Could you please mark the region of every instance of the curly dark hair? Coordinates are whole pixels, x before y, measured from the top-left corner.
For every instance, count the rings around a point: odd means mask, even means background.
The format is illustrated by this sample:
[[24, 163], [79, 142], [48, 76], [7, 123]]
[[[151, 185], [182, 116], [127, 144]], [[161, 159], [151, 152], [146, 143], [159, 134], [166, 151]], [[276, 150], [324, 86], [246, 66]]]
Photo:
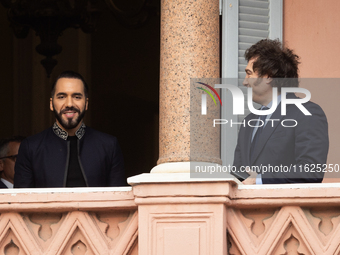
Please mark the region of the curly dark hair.
[[[248, 61], [252, 59], [256, 59], [253, 64], [253, 70], [258, 73], [259, 77], [266, 75], [271, 78], [298, 78], [298, 74], [299, 56], [297, 55], [290, 49], [282, 46], [282, 43], [278, 39], [274, 40], [268, 39], [263, 39], [253, 45], [245, 51], [245, 59]], [[292, 81], [288, 82], [280, 82], [281, 86], [277, 84], [279, 88], [280, 87], [294, 87], [298, 86], [298, 79], [286, 79]]]

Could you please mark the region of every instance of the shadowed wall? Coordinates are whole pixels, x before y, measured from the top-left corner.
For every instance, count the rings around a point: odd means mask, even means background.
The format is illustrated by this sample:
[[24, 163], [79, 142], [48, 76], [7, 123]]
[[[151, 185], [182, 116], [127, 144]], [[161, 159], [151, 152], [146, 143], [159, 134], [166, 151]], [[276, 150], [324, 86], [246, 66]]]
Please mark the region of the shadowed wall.
[[89, 109], [85, 118], [86, 124], [100, 131], [108, 133], [117, 137], [124, 154], [127, 176], [150, 171], [158, 159], [158, 128], [159, 74], [159, 44], [160, 24], [159, 15], [153, 15], [141, 28], [131, 29], [120, 24], [102, 2], [102, 14], [95, 33], [90, 35], [84, 34], [80, 29], [66, 29], [57, 42], [63, 47], [63, 52], [55, 57], [58, 61], [58, 65], [54, 69], [50, 79], [47, 78], [40, 61], [43, 57], [36, 53], [35, 48], [39, 43], [39, 39], [32, 30], [26, 39], [18, 39], [14, 37], [7, 16], [7, 10], [0, 4], [0, 50], [2, 58], [0, 60], [0, 118], [0, 137], [6, 137], [18, 134], [28, 136], [35, 134], [49, 127], [54, 121], [54, 117], [49, 108], [49, 102], [50, 88], [53, 81], [60, 72], [71, 69], [77, 71], [83, 75], [89, 84], [90, 88], [89, 99]]

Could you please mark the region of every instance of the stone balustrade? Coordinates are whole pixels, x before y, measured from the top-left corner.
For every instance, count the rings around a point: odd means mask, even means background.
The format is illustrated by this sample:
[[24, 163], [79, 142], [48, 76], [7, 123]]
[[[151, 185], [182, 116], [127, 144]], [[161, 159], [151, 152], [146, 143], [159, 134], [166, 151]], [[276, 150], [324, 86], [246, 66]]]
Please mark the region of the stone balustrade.
[[72, 254], [157, 255], [220, 255], [259, 254], [263, 255], [300, 254], [340, 254], [340, 183], [247, 186], [241, 185], [234, 179], [190, 179], [189, 174], [181, 173], [173, 174], [144, 174], [127, 179], [132, 187], [112, 188], [30, 189], [2, 190], [0, 194], [0, 254], [12, 255], [17, 254], [54, 254]]
[[122, 188], [50, 189], [32, 189], [2, 190], [0, 196], [0, 254], [11, 255], [66, 254], [89, 255], [96, 254], [100, 255], [113, 254], [128, 254], [133, 255], [137, 254], [137, 244], [138, 218], [137, 209], [131, 187]]

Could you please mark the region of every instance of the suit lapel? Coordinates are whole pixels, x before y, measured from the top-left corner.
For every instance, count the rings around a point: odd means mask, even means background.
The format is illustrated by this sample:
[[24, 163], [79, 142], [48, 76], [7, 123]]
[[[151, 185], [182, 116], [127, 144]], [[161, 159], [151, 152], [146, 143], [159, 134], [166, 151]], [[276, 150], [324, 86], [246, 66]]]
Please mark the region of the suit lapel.
[[[267, 123], [267, 124], [263, 130], [260, 138], [256, 146], [253, 157], [250, 160], [251, 165], [254, 163], [260, 154], [268, 140], [281, 122], [283, 118], [284, 117], [288, 115], [282, 116], [281, 113], [281, 101], [275, 111], [270, 118], [271, 119], [277, 119], [280, 121], [274, 121], [272, 127], [272, 123], [271, 121]], [[286, 98], [292, 99], [297, 98], [299, 98], [293, 93], [287, 93]], [[249, 143], [249, 150], [247, 151], [248, 155], [247, 155], [249, 159], [251, 145]], [[252, 131], [253, 130], [249, 131], [250, 135], [250, 143], [251, 141], [251, 137]], [[289, 109], [287, 107], [287, 115], [288, 113]]]

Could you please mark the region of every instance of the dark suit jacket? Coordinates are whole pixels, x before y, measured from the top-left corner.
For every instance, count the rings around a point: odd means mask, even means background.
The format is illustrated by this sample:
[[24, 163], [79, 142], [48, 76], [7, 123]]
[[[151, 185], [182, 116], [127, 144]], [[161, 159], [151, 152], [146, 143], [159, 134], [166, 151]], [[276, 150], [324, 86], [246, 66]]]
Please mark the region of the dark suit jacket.
[[[64, 140], [54, 132], [52, 127], [38, 134], [27, 138], [21, 144], [15, 167], [14, 188], [28, 188], [61, 187], [65, 187], [68, 168], [68, 162], [70, 151], [70, 141]], [[83, 135], [78, 142], [78, 154], [80, 166], [82, 169], [87, 186], [92, 187], [118, 186], [122, 186], [126, 185], [126, 180], [122, 153], [119, 146], [116, 138], [107, 134], [86, 127]]]
[[0, 189], [7, 189], [8, 188], [0, 179]]
[[[276, 110], [269, 119], [280, 119], [280, 121], [274, 121], [274, 125], [272, 128], [272, 122], [268, 122], [264, 128], [255, 148], [252, 160], [250, 158], [250, 151], [253, 128], [247, 125], [249, 119], [258, 119], [258, 116], [251, 113], [245, 118], [246, 126], [241, 126], [239, 133], [237, 146], [235, 151], [234, 164], [239, 171], [246, 166], [256, 166], [259, 173], [262, 173], [262, 180], [263, 184], [276, 183], [292, 183], [315, 182], [321, 182], [325, 173], [320, 170], [326, 169], [326, 164], [329, 145], [328, 134], [328, 125], [326, 117], [320, 106], [312, 102], [308, 102], [303, 105], [313, 116], [306, 116], [294, 105], [287, 105], [287, 111], [286, 116], [281, 116], [281, 104], [279, 104]], [[295, 119], [298, 123], [296, 127], [285, 127], [281, 125], [281, 121], [285, 119]], [[278, 171], [260, 172], [264, 170], [263, 166], [266, 166], [269, 170], [269, 166], [276, 167], [276, 170], [282, 168]], [[283, 124], [292, 126], [295, 122], [287, 121]], [[298, 98], [293, 94], [288, 94], [286, 98]], [[247, 178], [248, 174], [239, 172], [240, 174]], [[283, 170], [284, 165], [287, 172]], [[254, 121], [250, 124], [254, 125]]]

